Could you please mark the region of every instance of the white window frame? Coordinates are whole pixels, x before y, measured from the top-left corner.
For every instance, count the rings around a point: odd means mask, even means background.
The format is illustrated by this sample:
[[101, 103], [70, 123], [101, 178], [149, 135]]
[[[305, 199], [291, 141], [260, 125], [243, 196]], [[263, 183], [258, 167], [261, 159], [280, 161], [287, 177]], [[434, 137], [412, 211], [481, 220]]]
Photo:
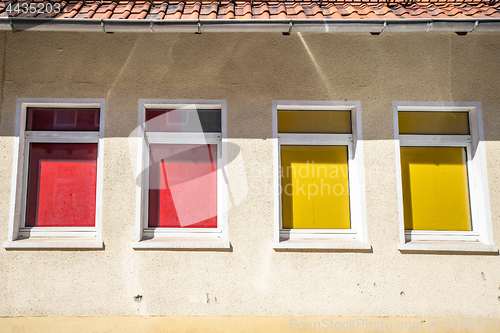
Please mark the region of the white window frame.
[[[23, 249], [38, 248], [103, 249], [102, 234], [102, 195], [103, 173], [103, 154], [105, 113], [104, 111], [105, 103], [104, 99], [17, 99], [14, 158], [11, 186], [11, 197], [9, 219], [8, 241], [3, 243], [5, 249]], [[95, 227], [25, 227], [28, 170], [29, 166], [29, 151], [31, 143], [98, 143], [97, 160], [96, 198]], [[39, 108], [100, 108], [100, 131], [90, 132], [64, 131], [25, 131], [26, 123], [27, 109], [32, 107]]]
[[[227, 134], [226, 125], [226, 102], [219, 100], [139, 100], [137, 145], [138, 153], [137, 175], [138, 179], [136, 209], [136, 238], [133, 244], [133, 249], [229, 249], [227, 213], [227, 177], [225, 169], [227, 156], [226, 151]], [[150, 144], [217, 144], [217, 228], [148, 228], [148, 208], [149, 176], [148, 172]], [[197, 109], [216, 109], [221, 111], [221, 133], [158, 132], [146, 132], [144, 123], [147, 109], [180, 109], [184, 107], [193, 107]]]
[[[399, 220], [400, 243], [397, 248], [402, 251], [433, 251], [498, 252], [498, 248], [493, 243], [486, 165], [481, 107], [481, 103], [427, 103], [393, 102], [397, 185]], [[428, 147], [432, 146], [445, 147], [465, 147], [467, 158], [467, 172], [468, 178], [472, 231], [466, 231], [405, 230], [404, 223], [403, 190], [402, 186], [401, 159], [400, 147], [409, 147], [407, 146]], [[398, 112], [468, 112], [470, 135], [403, 135], [399, 133]]]
[[[368, 251], [372, 248], [367, 239], [364, 169], [363, 164], [363, 145], [361, 133], [361, 113], [360, 102], [315, 102], [293, 101], [273, 101], [273, 150], [274, 196], [275, 200], [274, 209], [274, 249], [324, 249], [354, 251]], [[282, 210], [280, 189], [281, 183], [280, 173], [281, 159], [281, 145], [321, 145], [336, 146], [340, 145], [348, 147], [348, 164], [351, 229], [283, 229], [281, 221]], [[351, 111], [352, 134], [304, 134], [278, 133], [278, 114], [279, 110], [302, 111]]]

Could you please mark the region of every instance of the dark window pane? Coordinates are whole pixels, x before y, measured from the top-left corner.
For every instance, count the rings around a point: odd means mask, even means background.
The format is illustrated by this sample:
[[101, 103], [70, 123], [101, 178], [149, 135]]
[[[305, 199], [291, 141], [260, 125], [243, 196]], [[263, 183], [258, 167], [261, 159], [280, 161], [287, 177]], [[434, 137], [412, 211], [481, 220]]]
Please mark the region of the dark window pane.
[[88, 108], [28, 108], [27, 113], [27, 121], [26, 130], [31, 131], [99, 131], [100, 119], [100, 108], [94, 108], [90, 109]]
[[173, 110], [161, 109], [148, 109], [146, 112], [146, 131], [155, 132], [194, 132], [217, 133], [221, 133], [221, 111], [214, 109], [177, 109]]

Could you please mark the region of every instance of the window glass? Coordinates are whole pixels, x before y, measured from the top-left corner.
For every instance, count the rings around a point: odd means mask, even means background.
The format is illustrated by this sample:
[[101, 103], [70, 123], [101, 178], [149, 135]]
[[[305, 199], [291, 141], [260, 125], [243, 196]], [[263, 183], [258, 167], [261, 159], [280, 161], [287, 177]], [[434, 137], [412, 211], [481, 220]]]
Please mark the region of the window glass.
[[351, 127], [351, 111], [296, 111], [278, 110], [278, 133], [305, 133], [328, 134], [349, 134], [352, 132]]
[[149, 169], [149, 227], [202, 228], [217, 228], [217, 144], [211, 144], [196, 145], [190, 144], [150, 144], [150, 151], [151, 165]]
[[100, 108], [82, 108], [78, 109], [74, 108], [28, 108], [27, 111], [26, 130], [31, 131], [99, 131], [100, 119]]
[[282, 227], [286, 229], [350, 229], [349, 189], [348, 180], [348, 157], [347, 146], [318, 146], [306, 145], [302, 146], [290, 145], [281, 145]]
[[[194, 132], [217, 133], [221, 132], [221, 111], [214, 109], [148, 109], [146, 112], [146, 122], [145, 127], [146, 131], [155, 132]], [[156, 118], [155, 121], [151, 119]]]
[[30, 143], [30, 149], [28, 183], [26, 227], [95, 227], [97, 156], [97, 143]]
[[399, 133], [402, 134], [427, 135], [470, 135], [469, 125], [468, 112], [402, 112], [398, 112], [399, 126]]
[[468, 181], [466, 159], [466, 152], [464, 147], [401, 147], [401, 158], [404, 216], [405, 230], [446, 230], [467, 231], [471, 230], [471, 219], [469, 201]]

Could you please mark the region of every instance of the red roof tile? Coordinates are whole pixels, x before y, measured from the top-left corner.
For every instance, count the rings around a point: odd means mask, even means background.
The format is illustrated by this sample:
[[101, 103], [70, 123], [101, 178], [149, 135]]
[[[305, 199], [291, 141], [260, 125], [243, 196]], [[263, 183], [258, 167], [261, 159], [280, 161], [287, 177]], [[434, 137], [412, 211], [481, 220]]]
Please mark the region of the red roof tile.
[[150, 1], [142, 4], [136, 3], [134, 7], [132, 8], [130, 16], [127, 18], [132, 19], [144, 19], [147, 15], [151, 5]]
[[92, 18], [99, 7], [99, 3], [97, 2], [86, 5], [80, 11], [75, 17], [78, 18]]
[[[213, 1], [149, 1], [143, 0], [133, 1], [87, 0], [83, 1], [75, 0], [51, 0], [61, 4], [61, 12], [39, 13], [5, 12], [9, 1], [0, 0], [0, 17], [40, 17], [102, 19], [189, 19], [339, 19], [401, 19], [424, 18], [434, 19], [439, 18], [500, 18], [500, 2], [494, 3], [477, 0], [447, 0], [418, 0], [399, 2], [388, 0], [324, 0], [256, 1], [231, 1], [227, 0]], [[34, 2], [45, 2], [48, 0], [34, 0]], [[21, 4], [27, 1], [17, 1]]]
[[219, 7], [219, 15], [216, 17], [219, 19], [234, 19], [234, 3], [229, 3], [225, 5]]
[[165, 13], [164, 19], [181, 19], [183, 10], [184, 10], [185, 4], [184, 2], [178, 2], [180, 3], [167, 5], [167, 9]]
[[286, 12], [286, 8], [284, 4], [285, 3], [276, 3], [278, 2], [270, 4], [268, 5], [271, 19], [286, 19], [287, 17]]
[[235, 18], [238, 19], [252, 19], [252, 10], [251, 5], [249, 2], [245, 2], [245, 3], [238, 5], [235, 6], [235, 12], [234, 10]]
[[357, 14], [358, 14], [362, 16], [366, 16], [370, 14], [374, 13], [372, 7], [365, 4], [360, 4], [357, 8], [356, 10]]
[[397, 14], [395, 14], [389, 7], [380, 4], [372, 7], [373, 11], [373, 14], [377, 15], [379, 18], [390, 19], [395, 19], [399, 18]]
[[269, 10], [267, 3], [261, 3], [261, 4], [253, 6], [253, 14], [255, 18], [260, 19], [270, 19], [270, 15]]
[[320, 15], [322, 19], [324, 16], [322, 13], [320, 6], [316, 3], [311, 3], [309, 4], [303, 4], [302, 7], [307, 17], [311, 17], [318, 18], [318, 15]]
[[498, 6], [496, 9], [495, 6], [489, 6], [484, 4], [480, 4], [481, 8], [482, 14], [489, 16], [496, 14], [498, 15], [499, 9], [498, 11]]
[[160, 6], [157, 6], [150, 9], [149, 15], [146, 16], [146, 18], [151, 19], [163, 19], [165, 15], [168, 5], [165, 3]]
[[211, 2], [213, 3], [203, 4], [202, 5], [200, 12], [200, 19], [216, 19], [218, 10], [218, 3], [216, 2]]
[[201, 6], [201, 2], [196, 2], [194, 3], [186, 3], [182, 14], [181, 19], [198, 19]]
[[69, 4], [63, 8], [62, 13], [63, 13], [67, 14], [62, 16], [62, 17], [69, 18], [71, 18], [75, 16], [83, 6], [83, 2], [81, 1], [80, 1], [75, 4]]
[[336, 6], [332, 4], [329, 4], [324, 7], [323, 8], [323, 13], [325, 16], [326, 17], [333, 19], [342, 19], [343, 17]]

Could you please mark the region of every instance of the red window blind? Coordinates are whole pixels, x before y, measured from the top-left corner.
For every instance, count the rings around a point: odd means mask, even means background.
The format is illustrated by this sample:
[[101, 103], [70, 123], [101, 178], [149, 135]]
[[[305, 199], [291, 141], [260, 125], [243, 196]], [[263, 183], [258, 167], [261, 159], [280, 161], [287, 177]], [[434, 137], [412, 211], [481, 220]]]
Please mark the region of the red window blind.
[[96, 191], [97, 159], [97, 143], [31, 143], [30, 148], [26, 222], [26, 227], [95, 227]]
[[196, 145], [188, 144], [152, 144], [150, 149], [152, 164], [149, 170], [149, 227], [194, 228], [217, 228], [217, 146], [213, 144]]

